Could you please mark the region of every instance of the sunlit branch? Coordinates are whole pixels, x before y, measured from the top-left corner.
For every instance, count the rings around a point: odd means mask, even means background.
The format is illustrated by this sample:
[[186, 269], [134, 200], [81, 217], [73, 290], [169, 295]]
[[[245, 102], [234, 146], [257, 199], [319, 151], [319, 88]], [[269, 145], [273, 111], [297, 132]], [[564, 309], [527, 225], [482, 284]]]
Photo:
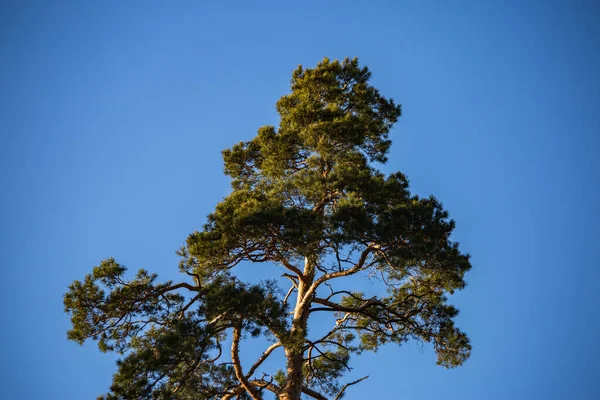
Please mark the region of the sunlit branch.
[[302, 272], [302, 271], [290, 263], [280, 252], [276, 250], [277, 254], [277, 257], [275, 261], [279, 262], [280, 263], [287, 269], [291, 271], [298, 276], [299, 279], [304, 280], [304, 276]]
[[306, 302], [310, 300], [320, 285], [325, 282], [332, 279], [352, 275], [362, 270], [364, 267], [369, 255], [374, 251], [380, 248], [380, 246], [374, 243], [371, 243], [363, 250], [359, 259], [353, 267], [346, 270], [333, 272], [322, 276], [316, 280], [308, 289], [300, 306], [302, 308], [306, 306]]
[[287, 304], [287, 302], [290, 296], [296, 287], [294, 286], [292, 286], [288, 291], [282, 302], [285, 307]]
[[302, 392], [315, 399], [320, 400], [328, 400], [326, 397], [315, 391], [305, 386], [303, 386], [301, 390], [302, 390]]
[[282, 342], [277, 342], [268, 347], [265, 351], [260, 357], [254, 364], [246, 375], [247, 378], [249, 378], [253, 375], [256, 370], [270, 355], [277, 348], [282, 346]]
[[243, 387], [250, 395], [254, 400], [262, 400], [261, 396], [249, 382], [245, 375], [243, 373], [239, 356], [239, 344], [241, 337], [241, 323], [239, 323], [234, 326], [233, 331], [233, 335], [231, 351], [231, 355], [234, 368], [235, 374], [238, 379]]

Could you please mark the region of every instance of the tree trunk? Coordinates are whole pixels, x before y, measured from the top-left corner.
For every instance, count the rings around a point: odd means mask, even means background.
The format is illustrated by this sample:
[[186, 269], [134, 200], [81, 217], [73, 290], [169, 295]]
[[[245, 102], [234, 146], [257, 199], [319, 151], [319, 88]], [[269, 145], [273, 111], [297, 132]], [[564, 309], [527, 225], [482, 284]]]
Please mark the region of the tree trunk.
[[285, 352], [287, 360], [286, 366], [287, 370], [286, 383], [279, 397], [282, 400], [300, 400], [303, 386], [303, 373], [302, 369], [303, 365], [304, 347], [306, 336], [306, 331], [309, 313], [310, 302], [303, 302], [307, 292], [314, 280], [315, 274], [314, 262], [312, 264], [307, 256], [305, 259], [304, 278], [299, 281], [298, 288], [298, 293], [290, 335], [290, 339], [285, 348]]

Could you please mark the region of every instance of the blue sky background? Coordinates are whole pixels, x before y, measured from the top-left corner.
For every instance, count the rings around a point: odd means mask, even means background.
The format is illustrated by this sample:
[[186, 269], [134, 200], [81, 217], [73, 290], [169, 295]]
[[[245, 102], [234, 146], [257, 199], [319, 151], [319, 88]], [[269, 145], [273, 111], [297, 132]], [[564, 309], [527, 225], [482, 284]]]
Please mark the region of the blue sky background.
[[131, 269], [146, 268], [166, 279], [178, 278], [175, 251], [230, 189], [222, 170], [220, 151], [240, 140], [251, 139], [260, 125], [278, 123], [274, 103], [289, 90], [291, 71], [299, 64], [314, 66], [321, 58], [357, 57], [373, 71], [373, 85], [403, 105], [404, 115], [393, 131], [393, 149], [385, 171], [401, 170], [409, 176], [414, 193], [439, 196], [458, 224], [454, 238], [471, 254], [474, 268], [468, 275], [469, 287], [452, 298], [462, 311], [457, 323], [472, 337], [473, 355], [463, 367], [449, 371], [436, 366], [433, 351], [411, 342], [401, 348], [390, 347], [354, 360], [355, 374], [372, 376], [349, 391], [346, 399], [383, 398], [414, 399], [600, 399], [598, 284], [600, 141], [600, 6], [594, 1], [329, 1], [325, 2], [159, 1], [15, 1], [0, 2], [0, 284], [1, 330], [0, 399], [91, 399], [107, 390], [114, 367], [114, 357], [99, 353], [94, 344], [81, 347], [65, 340], [69, 317], [63, 313], [62, 296], [71, 280], [80, 279], [104, 258], [112, 256]]

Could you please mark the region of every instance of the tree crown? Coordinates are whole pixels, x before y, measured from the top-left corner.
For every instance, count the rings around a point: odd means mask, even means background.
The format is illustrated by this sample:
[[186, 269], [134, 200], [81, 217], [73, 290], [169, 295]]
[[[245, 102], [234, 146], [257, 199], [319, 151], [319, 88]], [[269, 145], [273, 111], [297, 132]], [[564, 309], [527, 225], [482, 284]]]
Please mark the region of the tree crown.
[[[399, 172], [385, 176], [375, 165], [386, 162], [390, 145], [389, 132], [401, 114], [401, 108], [369, 84], [370, 72], [355, 59], [339, 61], [322, 60], [314, 69], [299, 67], [292, 74], [291, 93], [278, 100], [279, 127], [263, 126], [255, 138], [223, 151], [225, 173], [232, 179], [232, 192], [218, 204], [201, 231], [193, 232], [179, 251], [180, 269], [190, 281], [157, 283], [157, 276], [141, 270], [133, 280], [124, 280], [125, 267], [108, 258], [81, 282], [75, 280], [65, 297], [65, 309], [72, 317], [69, 338], [78, 342], [96, 338], [102, 351], [117, 351], [124, 355], [107, 398], [262, 398], [265, 390], [282, 399], [341, 397], [348, 386], [340, 383], [352, 355], [390, 342], [400, 344], [412, 338], [433, 343], [440, 364], [451, 368], [462, 364], [470, 354], [469, 338], [453, 324], [458, 310], [447, 302], [447, 294], [465, 287], [464, 274], [471, 268], [469, 259], [450, 238], [455, 224], [435, 197], [421, 198], [410, 193], [407, 178]], [[254, 286], [240, 281], [234, 270], [242, 262], [278, 264], [289, 285], [287, 292], [280, 291], [278, 277]], [[273, 343], [246, 372], [240, 363], [239, 348], [243, 335], [262, 336]], [[344, 277], [360, 274], [376, 277], [387, 287], [387, 294], [370, 297], [344, 286]], [[333, 314], [332, 326], [323, 337], [311, 337], [309, 315], [319, 312]], [[261, 366], [275, 349], [282, 347], [287, 358], [285, 370], [262, 372]], [[231, 341], [230, 361], [223, 361], [223, 343]]]

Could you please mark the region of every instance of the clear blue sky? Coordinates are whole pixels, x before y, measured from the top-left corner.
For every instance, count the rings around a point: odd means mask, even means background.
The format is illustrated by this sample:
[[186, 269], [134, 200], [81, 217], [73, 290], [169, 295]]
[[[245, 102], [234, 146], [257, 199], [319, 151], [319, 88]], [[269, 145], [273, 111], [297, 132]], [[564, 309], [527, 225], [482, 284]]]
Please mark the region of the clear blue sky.
[[237, 141], [252, 138], [260, 125], [278, 123], [273, 103], [289, 90], [291, 71], [299, 64], [314, 66], [321, 58], [357, 57], [372, 69], [374, 86], [403, 105], [404, 115], [393, 131], [393, 150], [385, 171], [401, 170], [408, 175], [415, 193], [439, 196], [458, 224], [454, 238], [471, 254], [474, 268], [468, 275], [469, 287], [452, 299], [460, 307], [459, 325], [470, 335], [474, 348], [472, 357], [463, 367], [448, 371], [436, 366], [431, 349], [412, 343], [355, 359], [356, 373], [366, 372], [372, 377], [351, 389], [346, 399], [598, 399], [600, 344], [598, 285], [600, 146], [600, 6], [595, 1], [326, 1], [237, 1], [11, 1], [0, 3], [0, 177], [1, 353], [0, 399], [91, 399], [108, 389], [115, 358], [99, 353], [94, 344], [81, 347], [65, 340], [69, 317], [63, 313], [62, 296], [71, 280], [78, 279], [109, 255], [132, 269], [144, 267], [166, 278], [178, 278], [175, 251], [229, 190], [219, 152]]

